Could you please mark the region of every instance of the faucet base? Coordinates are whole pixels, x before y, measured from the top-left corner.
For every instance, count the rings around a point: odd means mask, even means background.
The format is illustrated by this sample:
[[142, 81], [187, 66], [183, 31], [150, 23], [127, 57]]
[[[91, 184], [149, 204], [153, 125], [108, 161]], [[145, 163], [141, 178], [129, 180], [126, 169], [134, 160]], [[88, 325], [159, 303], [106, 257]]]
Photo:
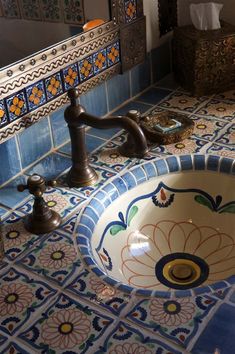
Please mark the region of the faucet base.
[[94, 169], [89, 166], [87, 166], [86, 169], [77, 169], [72, 167], [70, 170], [67, 175], [66, 181], [69, 187], [75, 187], [79, 188], [80, 187], [84, 187], [93, 185], [97, 182], [98, 178], [98, 176]]
[[148, 154], [149, 148], [148, 150], [147, 145], [145, 151], [141, 151], [141, 153], [139, 153], [137, 152], [134, 144], [133, 145], [128, 141], [127, 141], [121, 145], [118, 149], [119, 153], [123, 156], [134, 158], [143, 158]]
[[33, 213], [29, 215], [27, 215], [24, 219], [24, 225], [26, 230], [34, 234], [38, 235], [48, 233], [56, 229], [60, 226], [62, 220], [60, 215], [56, 212], [54, 210], [50, 210], [50, 215], [49, 219], [47, 218], [44, 219], [35, 217]]

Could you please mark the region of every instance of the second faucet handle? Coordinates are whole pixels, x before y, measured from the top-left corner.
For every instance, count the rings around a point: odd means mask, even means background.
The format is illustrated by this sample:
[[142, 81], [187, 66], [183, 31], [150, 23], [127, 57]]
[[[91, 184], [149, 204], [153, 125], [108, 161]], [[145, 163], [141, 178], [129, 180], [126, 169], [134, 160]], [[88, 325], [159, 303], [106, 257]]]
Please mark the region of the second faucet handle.
[[17, 186], [17, 190], [20, 192], [22, 192], [27, 189], [28, 189], [30, 194], [35, 195], [33, 196], [38, 197], [42, 196], [45, 191], [47, 186], [55, 187], [57, 184], [56, 180], [51, 180], [47, 181], [41, 176], [37, 174], [34, 174], [28, 178], [27, 183], [26, 185], [21, 184]]

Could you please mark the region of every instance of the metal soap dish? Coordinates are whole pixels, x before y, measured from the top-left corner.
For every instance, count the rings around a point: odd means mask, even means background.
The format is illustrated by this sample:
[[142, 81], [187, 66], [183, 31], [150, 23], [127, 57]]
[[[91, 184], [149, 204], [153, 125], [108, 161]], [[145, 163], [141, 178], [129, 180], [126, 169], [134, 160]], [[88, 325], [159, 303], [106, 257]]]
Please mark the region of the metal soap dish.
[[159, 112], [151, 114], [140, 119], [139, 123], [147, 139], [152, 142], [164, 145], [178, 142], [188, 138], [193, 132], [194, 126], [194, 122], [189, 118], [185, 115], [168, 111], [163, 112]]

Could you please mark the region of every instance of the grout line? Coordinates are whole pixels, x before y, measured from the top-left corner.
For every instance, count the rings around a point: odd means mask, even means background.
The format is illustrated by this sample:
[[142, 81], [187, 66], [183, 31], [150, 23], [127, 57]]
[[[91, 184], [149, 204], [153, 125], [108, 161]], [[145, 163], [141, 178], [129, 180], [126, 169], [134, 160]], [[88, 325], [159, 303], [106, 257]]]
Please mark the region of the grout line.
[[[15, 137], [16, 147], [16, 149], [18, 153], [20, 166], [20, 171], [21, 169], [20, 174], [21, 174], [23, 169], [21, 156], [21, 152], [19, 140], [19, 136], [17, 134]], [[0, 187], [1, 189], [1, 185]]]
[[50, 134], [51, 146], [53, 148], [55, 148], [55, 143], [53, 134], [51, 122], [49, 114], [47, 117], [48, 121], [49, 130]]

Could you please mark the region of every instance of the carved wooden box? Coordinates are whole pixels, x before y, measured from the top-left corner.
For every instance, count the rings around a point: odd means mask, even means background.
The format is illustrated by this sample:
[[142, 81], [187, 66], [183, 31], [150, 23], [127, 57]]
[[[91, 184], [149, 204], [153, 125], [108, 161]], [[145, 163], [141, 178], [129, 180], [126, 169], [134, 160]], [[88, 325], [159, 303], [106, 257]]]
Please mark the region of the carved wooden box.
[[217, 30], [201, 31], [196, 29], [192, 26], [187, 26], [179, 27], [174, 30], [173, 45], [173, 69], [177, 82], [185, 89], [198, 96], [224, 91], [235, 87], [235, 27], [226, 23], [222, 23], [222, 28]]

